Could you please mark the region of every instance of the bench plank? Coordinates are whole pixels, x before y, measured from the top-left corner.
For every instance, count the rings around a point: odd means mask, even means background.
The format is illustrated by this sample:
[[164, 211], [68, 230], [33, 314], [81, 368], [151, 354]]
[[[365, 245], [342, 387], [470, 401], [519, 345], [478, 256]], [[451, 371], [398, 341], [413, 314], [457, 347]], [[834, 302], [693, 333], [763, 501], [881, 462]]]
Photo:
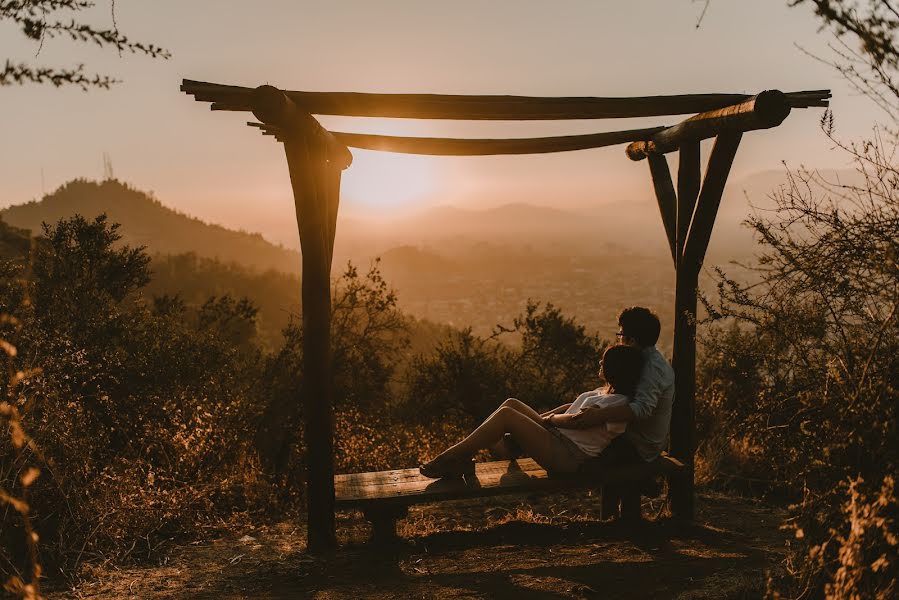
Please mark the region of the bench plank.
[[607, 483], [635, 482], [657, 475], [675, 474], [683, 469], [683, 464], [666, 455], [650, 463], [609, 468], [594, 473], [551, 477], [535, 461], [526, 458], [508, 461], [477, 462], [475, 477], [436, 480], [423, 477], [416, 468], [366, 473], [342, 474], [334, 476], [336, 506], [343, 509], [393, 505], [400, 506], [454, 499], [485, 497], [508, 493], [602, 486]]

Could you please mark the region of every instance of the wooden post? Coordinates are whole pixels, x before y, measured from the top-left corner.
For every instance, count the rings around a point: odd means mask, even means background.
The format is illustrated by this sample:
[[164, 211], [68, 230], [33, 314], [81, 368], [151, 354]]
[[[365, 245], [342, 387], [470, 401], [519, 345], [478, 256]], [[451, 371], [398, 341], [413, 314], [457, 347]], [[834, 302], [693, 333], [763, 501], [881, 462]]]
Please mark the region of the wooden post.
[[676, 375], [675, 394], [671, 426], [671, 454], [685, 464], [686, 472], [670, 482], [671, 511], [678, 520], [689, 521], [694, 518], [695, 393], [696, 365], [696, 327], [698, 279], [725, 184], [742, 136], [742, 132], [729, 132], [718, 136], [711, 154], [701, 189], [697, 196], [699, 176], [699, 154], [698, 141], [694, 146], [681, 148], [677, 221], [677, 258], [674, 349], [673, 364]]
[[686, 268], [683, 259], [683, 251], [701, 183], [700, 146], [698, 140], [683, 144], [680, 150], [678, 178], [678, 191], [676, 221], [676, 279], [673, 366], [676, 375], [675, 386], [675, 399], [672, 411], [671, 432], [671, 454], [686, 464], [689, 473], [672, 485], [670, 495], [672, 512], [676, 518], [689, 521], [693, 516], [693, 458], [692, 443], [694, 423], [693, 418], [693, 408], [695, 392], [695, 321], [697, 302], [698, 269]]
[[329, 170], [323, 156], [311, 150], [305, 140], [287, 140], [284, 145], [290, 171], [301, 243], [302, 261], [302, 274], [303, 372], [302, 393], [305, 398], [305, 411], [304, 436], [306, 447], [308, 548], [311, 553], [335, 547], [335, 531], [333, 475], [333, 415], [331, 389], [330, 323], [331, 319], [329, 233], [327, 212], [329, 201], [326, 184]]
[[677, 263], [676, 226], [677, 197], [675, 192], [666, 158], [662, 155], [653, 153], [647, 157], [656, 196], [671, 254], [676, 268]]
[[725, 185], [742, 136], [742, 132], [727, 132], [717, 137], [709, 159], [705, 176], [683, 249], [683, 263], [699, 271], [702, 266]]
[[676, 375], [675, 384], [675, 399], [672, 410], [671, 431], [671, 454], [685, 464], [686, 472], [683, 476], [670, 483], [670, 498], [672, 513], [677, 520], [689, 521], [693, 519], [693, 452], [694, 408], [695, 395], [696, 321], [698, 270], [689, 269], [680, 264], [676, 276], [674, 340], [673, 367]]
[[701, 184], [700, 141], [691, 141], [683, 145], [680, 149], [677, 188], [676, 233], [676, 251], [677, 261], [676, 268], [680, 268], [680, 262], [698, 196], [700, 191]]
[[398, 543], [401, 539], [396, 532], [396, 521], [408, 515], [408, 506], [372, 506], [362, 510], [366, 520], [370, 522], [372, 527], [371, 538], [372, 544], [381, 546]]
[[302, 276], [303, 368], [302, 395], [305, 400], [304, 438], [306, 445], [308, 552], [319, 552], [331, 549], [336, 546], [335, 521], [333, 439], [333, 409], [330, 335], [331, 312], [330, 275], [336, 226], [340, 173], [350, 162], [348, 151], [343, 147], [307, 113], [303, 112], [279, 90], [270, 86], [262, 86], [256, 90], [253, 113], [262, 121], [278, 130], [278, 137], [283, 141], [294, 195], [302, 258]]
[[641, 493], [636, 483], [631, 483], [623, 486], [621, 490], [621, 520], [632, 525], [642, 521]]

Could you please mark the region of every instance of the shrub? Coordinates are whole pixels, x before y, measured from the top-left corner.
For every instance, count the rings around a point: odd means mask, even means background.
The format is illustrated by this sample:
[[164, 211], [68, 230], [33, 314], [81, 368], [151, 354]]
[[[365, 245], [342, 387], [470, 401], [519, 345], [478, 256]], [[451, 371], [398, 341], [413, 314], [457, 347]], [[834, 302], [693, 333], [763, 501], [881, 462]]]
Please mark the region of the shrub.
[[[470, 328], [449, 333], [438, 345], [434, 352], [417, 356], [410, 364], [406, 400], [401, 409], [408, 414], [419, 415], [422, 421], [445, 416], [461, 417], [470, 424], [486, 417], [507, 397], [514, 396], [539, 409], [548, 409], [573, 400], [579, 392], [597, 387], [598, 364], [605, 344], [598, 336], [588, 334], [584, 327], [549, 303], [541, 307], [540, 303], [528, 300], [524, 313], [515, 318], [511, 327], [497, 326], [493, 335], [488, 338], [475, 337]], [[501, 343], [505, 336], [517, 338], [517, 347]]]
[[433, 353], [415, 357], [410, 366], [405, 400], [396, 410], [396, 414], [403, 414], [414, 423], [428, 423], [447, 418], [471, 423], [484, 418], [494, 410], [499, 403], [509, 396], [512, 388], [510, 367], [515, 360], [508, 349], [493, 340], [486, 340], [473, 334], [471, 328], [462, 330], [452, 332], [440, 342]]
[[[397, 296], [385, 283], [376, 260], [364, 277], [349, 263], [344, 273], [336, 282], [332, 307], [331, 337], [334, 411], [338, 416], [345, 410], [376, 417], [387, 410], [397, 367], [408, 344], [407, 318], [396, 308]], [[301, 464], [297, 461], [303, 454], [303, 441], [299, 435], [303, 426], [303, 395], [302, 324], [300, 319], [293, 319], [284, 330], [284, 346], [277, 352], [266, 359], [262, 380], [267, 383], [262, 394], [264, 411], [255, 436], [256, 444], [268, 470], [289, 489], [301, 483]], [[339, 436], [343, 429], [334, 427]]]
[[[881, 562], [878, 568], [839, 562], [869, 555], [857, 546], [869, 543], [846, 531], [846, 525], [865, 521], [863, 506], [872, 504], [860, 491], [857, 481], [887, 482], [899, 464], [897, 413], [899, 394], [899, 172], [891, 161], [893, 150], [878, 137], [872, 142], [845, 148], [856, 161], [859, 183], [831, 182], [815, 171], [791, 173], [788, 184], [773, 195], [776, 211], [771, 219], [756, 215], [749, 221], [763, 243], [758, 263], [748, 271], [755, 279], [741, 284], [719, 272], [719, 302], [706, 304], [713, 321], [731, 323], [723, 327], [714, 325], [703, 335], [703, 359], [699, 371], [698, 413], [701, 427], [712, 440], [703, 448], [706, 461], [721, 480], [796, 501], [791, 522], [808, 522], [802, 530], [806, 542], [792, 559], [797, 567], [782, 589], [818, 596], [857, 589], [879, 594], [896, 579], [896, 561]], [[897, 533], [893, 520], [883, 524], [885, 540]], [[837, 548], [846, 548], [844, 558], [837, 559]], [[831, 121], [825, 120], [825, 132], [830, 134]]]
[[[92, 222], [76, 217], [45, 228], [28, 272], [25, 261], [6, 263], [1, 309], [16, 313], [20, 326], [3, 330], [23, 358], [40, 367], [11, 384], [0, 380], [0, 389], [19, 412], [34, 444], [45, 456], [44, 474], [30, 489], [30, 514], [40, 538], [47, 573], [76, 575], [78, 566], [88, 559], [135, 559], [148, 556], [174, 534], [189, 534], [201, 521], [245, 510], [256, 502], [258, 471], [246, 447], [259, 408], [254, 396], [260, 357], [252, 348], [254, 309], [243, 301], [218, 297], [200, 307], [188, 307], [176, 299], [165, 297], [149, 303], [139, 292], [149, 277], [146, 257], [139, 248], [117, 247], [118, 233], [102, 216]], [[0, 447], [0, 474], [4, 488], [24, 469], [29, 457]], [[14, 514], [0, 514], [3, 535], [12, 530]], [[134, 552], [135, 540], [141, 540], [148, 547]]]
[[835, 513], [831, 507], [823, 507], [814, 495], [806, 494], [801, 504], [793, 509], [797, 516], [786, 527], [795, 539], [796, 552], [789, 559], [788, 570], [794, 578], [788, 587], [807, 590], [830, 600], [855, 599], [883, 599], [894, 598], [899, 588], [897, 581], [897, 551], [899, 547], [899, 507], [894, 477], [886, 475], [877, 487], [868, 486], [862, 478], [850, 479], [840, 483], [841, 496], [847, 497]]

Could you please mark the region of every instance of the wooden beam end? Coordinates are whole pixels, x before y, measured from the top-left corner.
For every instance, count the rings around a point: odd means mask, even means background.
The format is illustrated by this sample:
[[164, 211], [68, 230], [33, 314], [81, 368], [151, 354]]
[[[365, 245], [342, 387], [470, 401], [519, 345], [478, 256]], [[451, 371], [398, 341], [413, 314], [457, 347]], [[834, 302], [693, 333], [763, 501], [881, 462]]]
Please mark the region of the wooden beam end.
[[627, 156], [633, 161], [640, 161], [646, 158], [651, 151], [652, 147], [652, 142], [644, 141], [637, 141], [629, 144], [626, 149]]
[[755, 98], [754, 111], [761, 122], [769, 127], [774, 127], [780, 125], [791, 112], [791, 106], [790, 102], [785, 94], [779, 90], [766, 90], [758, 94]]
[[284, 125], [283, 121], [287, 118], [288, 106], [288, 99], [280, 89], [270, 85], [263, 85], [256, 88], [252, 91], [250, 102], [253, 114], [263, 123]]

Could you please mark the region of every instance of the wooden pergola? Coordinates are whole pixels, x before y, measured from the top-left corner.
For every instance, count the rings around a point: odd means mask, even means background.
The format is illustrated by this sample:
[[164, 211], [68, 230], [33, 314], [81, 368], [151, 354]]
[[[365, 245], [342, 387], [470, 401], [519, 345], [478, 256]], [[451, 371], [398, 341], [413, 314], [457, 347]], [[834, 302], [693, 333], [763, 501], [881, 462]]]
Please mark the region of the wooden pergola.
[[[184, 80], [180, 89], [199, 101], [211, 103], [211, 111], [251, 111], [259, 121], [247, 123], [284, 144], [293, 191], [302, 253], [303, 350], [309, 551], [324, 550], [335, 546], [333, 436], [330, 343], [330, 274], [338, 211], [341, 172], [352, 163], [349, 147], [392, 152], [435, 155], [484, 155], [550, 153], [602, 147], [627, 143], [626, 154], [633, 161], [647, 159], [676, 274], [673, 366], [676, 374], [676, 393], [672, 416], [670, 453], [686, 465], [689, 473], [670, 489], [671, 510], [677, 519], [692, 520], [694, 509], [693, 479], [697, 288], [699, 276], [724, 187], [743, 132], [779, 126], [794, 108], [827, 107], [830, 90], [791, 92], [768, 90], [753, 96], [741, 94], [700, 94], [624, 98], [488, 96], [283, 91], [268, 85], [252, 88]], [[694, 114], [676, 125], [579, 135], [518, 139], [458, 139], [401, 137], [333, 132], [324, 129], [312, 115], [474, 120], [553, 120], [626, 118]], [[700, 141], [716, 138], [703, 177], [701, 173]], [[677, 190], [673, 183], [665, 154], [679, 152]], [[296, 407], [281, 406], [275, 412], [286, 418]]]

